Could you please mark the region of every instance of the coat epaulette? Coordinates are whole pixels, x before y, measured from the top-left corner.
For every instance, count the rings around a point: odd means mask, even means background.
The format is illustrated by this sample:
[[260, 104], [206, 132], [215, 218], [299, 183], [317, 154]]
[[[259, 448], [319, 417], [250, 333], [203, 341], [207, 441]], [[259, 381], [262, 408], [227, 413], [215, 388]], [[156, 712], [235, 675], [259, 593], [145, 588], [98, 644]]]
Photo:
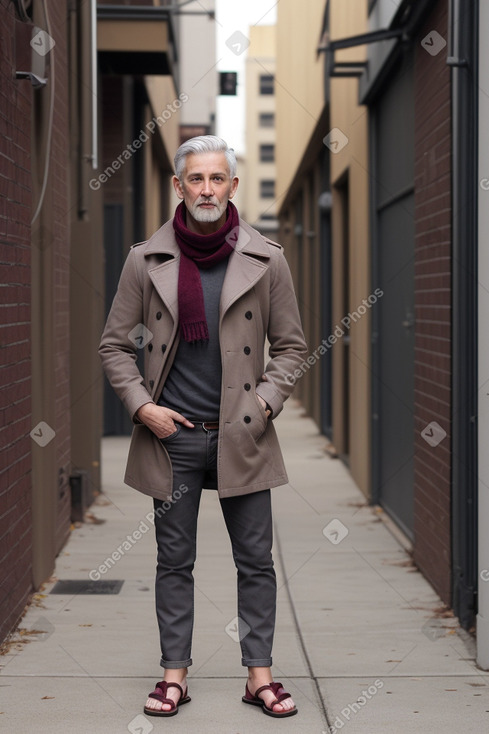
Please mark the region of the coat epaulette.
[[270, 239], [266, 238], [264, 238], [266, 243], [278, 248], [281, 250], [283, 250], [283, 246], [276, 242]]

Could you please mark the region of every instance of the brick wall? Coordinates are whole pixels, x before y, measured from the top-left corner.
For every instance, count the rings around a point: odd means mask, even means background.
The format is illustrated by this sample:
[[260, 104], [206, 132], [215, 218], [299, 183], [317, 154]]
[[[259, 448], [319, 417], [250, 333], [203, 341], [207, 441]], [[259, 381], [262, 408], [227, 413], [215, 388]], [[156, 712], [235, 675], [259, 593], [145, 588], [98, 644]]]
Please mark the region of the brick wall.
[[[69, 486], [71, 468], [69, 288], [70, 278], [70, 204], [69, 99], [66, 6], [64, 0], [54, 0], [49, 7], [51, 31], [56, 43], [50, 62], [54, 67], [56, 81], [48, 183], [40, 216], [31, 227], [31, 220], [38, 203], [48, 137], [48, 125], [38, 126], [32, 131], [33, 109], [43, 110], [43, 119], [48, 120], [51, 85], [34, 92], [28, 80], [15, 80], [19, 50], [15, 48], [15, 25], [21, 22], [16, 19], [13, 2], [0, 5], [0, 203], [0, 325], [1, 343], [0, 382], [1, 386], [0, 419], [1, 446], [0, 461], [0, 642], [16, 624], [33, 589], [33, 557], [43, 556], [44, 581], [54, 566], [54, 554], [61, 549], [69, 533], [71, 500]], [[32, 443], [30, 431], [40, 418], [33, 415], [32, 378], [36, 369], [41, 370], [40, 394], [49, 396], [49, 423], [56, 433], [51, 446], [55, 458], [52, 470], [36, 478], [31, 455]], [[32, 485], [39, 494], [39, 503], [55, 507], [54, 527], [40, 529], [55, 536], [43, 539], [42, 548], [34, 548]], [[42, 355], [36, 355], [32, 339], [32, 322], [37, 315], [31, 305], [34, 279], [43, 304]], [[43, 233], [43, 253], [35, 258], [32, 252], [36, 229]], [[38, 172], [38, 186], [33, 190], [31, 164]], [[39, 272], [34, 264], [40, 259]]]
[[[451, 462], [450, 457], [451, 383], [451, 178], [450, 71], [446, 64], [446, 48], [433, 57], [421, 45], [421, 40], [434, 30], [447, 39], [447, 3], [439, 1], [420, 32], [416, 45], [415, 76], [415, 209], [416, 227], [415, 252], [415, 298], [416, 320], [415, 357], [415, 522], [415, 561], [442, 599], [449, 604], [451, 595], [451, 531], [450, 526]], [[420, 433], [432, 421], [438, 423], [448, 435], [436, 446], [429, 446]]]
[[30, 433], [31, 427], [30, 292], [30, 222], [31, 218], [30, 159], [30, 121], [32, 92], [29, 82], [18, 82], [13, 79], [15, 24], [13, 4], [0, 7], [0, 129], [0, 333], [1, 337], [0, 378], [0, 575], [2, 586], [0, 597], [0, 641], [15, 623], [22, 610], [31, 587], [31, 490]]
[[[56, 44], [51, 62], [56, 64], [56, 91], [53, 121], [50, 180], [52, 196], [48, 210], [49, 223], [53, 236], [53, 332], [55, 360], [53, 365], [55, 392], [56, 470], [58, 506], [55, 547], [58, 552], [66, 541], [70, 525], [71, 497], [69, 485], [69, 476], [71, 472], [71, 408], [70, 375], [70, 210], [69, 185], [70, 181], [69, 120], [69, 91], [66, 7], [64, 0], [57, 0], [50, 4], [51, 25]], [[77, 84], [77, 79], [71, 83]]]

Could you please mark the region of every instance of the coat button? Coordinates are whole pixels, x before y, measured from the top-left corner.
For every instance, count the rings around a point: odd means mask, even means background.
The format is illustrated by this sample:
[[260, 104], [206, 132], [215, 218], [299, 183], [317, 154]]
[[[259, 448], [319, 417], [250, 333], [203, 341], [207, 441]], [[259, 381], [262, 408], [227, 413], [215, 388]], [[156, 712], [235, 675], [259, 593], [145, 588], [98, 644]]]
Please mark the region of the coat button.
[[244, 421], [247, 425], [248, 424], [252, 421], [251, 420], [250, 416], [246, 415], [245, 417], [244, 415]]
[[162, 318], [162, 312], [160, 311], [159, 310], [156, 314], [156, 319], [159, 320]]
[[161, 349], [162, 353], [165, 353], [167, 348], [167, 345], [166, 344], [162, 344]]
[[150, 380], [149, 383], [150, 388], [152, 389], [154, 386], [154, 380]]
[[248, 355], [251, 353], [251, 348], [249, 346], [245, 346], [243, 351], [244, 351], [245, 354]]
[[252, 313], [251, 311], [247, 311], [245, 314], [245, 316], [249, 321], [252, 317]]
[[248, 391], [252, 388], [251, 387], [250, 383], [245, 383], [244, 385], [244, 389], [247, 391]]
[[150, 353], [153, 349], [153, 344], [150, 343], [148, 346], [148, 350]]

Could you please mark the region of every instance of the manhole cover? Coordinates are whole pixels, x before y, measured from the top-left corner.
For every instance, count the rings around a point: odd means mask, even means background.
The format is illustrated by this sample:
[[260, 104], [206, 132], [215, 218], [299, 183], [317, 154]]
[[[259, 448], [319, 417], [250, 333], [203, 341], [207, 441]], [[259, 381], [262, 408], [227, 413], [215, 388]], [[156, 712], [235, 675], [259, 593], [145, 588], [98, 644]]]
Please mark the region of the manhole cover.
[[61, 594], [74, 595], [79, 594], [92, 595], [101, 594], [103, 595], [118, 594], [124, 582], [123, 580], [103, 580], [95, 581], [94, 580], [59, 580], [54, 586], [50, 593], [53, 594]]

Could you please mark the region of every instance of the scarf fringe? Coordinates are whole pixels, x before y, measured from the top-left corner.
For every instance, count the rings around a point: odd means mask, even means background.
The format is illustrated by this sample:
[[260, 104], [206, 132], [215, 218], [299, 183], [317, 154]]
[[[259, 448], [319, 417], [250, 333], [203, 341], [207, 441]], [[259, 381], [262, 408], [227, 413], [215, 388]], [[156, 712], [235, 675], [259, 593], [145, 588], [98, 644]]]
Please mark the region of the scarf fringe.
[[180, 329], [182, 338], [187, 342], [202, 341], [209, 341], [209, 336], [207, 324], [204, 320], [199, 322], [185, 323], [181, 323]]

